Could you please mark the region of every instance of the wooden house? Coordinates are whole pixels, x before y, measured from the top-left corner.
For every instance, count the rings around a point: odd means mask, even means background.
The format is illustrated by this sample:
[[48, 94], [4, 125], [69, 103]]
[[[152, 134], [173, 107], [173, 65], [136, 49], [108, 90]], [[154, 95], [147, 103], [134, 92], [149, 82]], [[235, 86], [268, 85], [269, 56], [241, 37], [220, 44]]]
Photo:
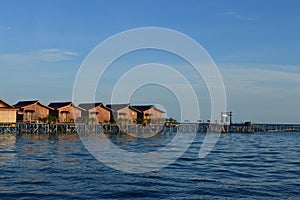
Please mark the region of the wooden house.
[[76, 119], [81, 117], [81, 113], [86, 110], [84, 109], [74, 105], [72, 102], [53, 102], [55, 103], [50, 103], [48, 106], [54, 109], [50, 112], [51, 115], [56, 117], [58, 118], [60, 123], [71, 123], [75, 121]]
[[3, 124], [15, 124], [16, 122], [17, 108], [15, 108], [11, 105], [2, 100], [0, 100], [0, 123]]
[[158, 108], [154, 105], [133, 105], [132, 107], [140, 111], [140, 115], [139, 113], [138, 118], [143, 119], [151, 119], [153, 120], [162, 119], [162, 114], [166, 112]]
[[134, 108], [129, 104], [107, 104], [109, 105], [105, 105], [112, 110], [111, 117], [111, 121], [115, 121], [126, 120], [129, 122], [136, 122], [137, 119], [139, 114], [140, 114], [140, 111]]
[[82, 112], [82, 116], [85, 117], [90, 118], [94, 118], [96, 119], [98, 123], [106, 123], [110, 122], [111, 116], [111, 112], [113, 111], [109, 108], [103, 105], [103, 104], [99, 102], [97, 103], [84, 103], [77, 105], [80, 107], [86, 110], [87, 111]]
[[52, 109], [52, 108], [49, 107], [40, 103], [38, 100], [35, 100], [31, 101], [20, 101], [16, 104], [13, 106], [16, 108], [18, 108], [17, 117], [17, 121], [24, 122], [37, 122], [41, 121], [44, 117], [47, 117]]

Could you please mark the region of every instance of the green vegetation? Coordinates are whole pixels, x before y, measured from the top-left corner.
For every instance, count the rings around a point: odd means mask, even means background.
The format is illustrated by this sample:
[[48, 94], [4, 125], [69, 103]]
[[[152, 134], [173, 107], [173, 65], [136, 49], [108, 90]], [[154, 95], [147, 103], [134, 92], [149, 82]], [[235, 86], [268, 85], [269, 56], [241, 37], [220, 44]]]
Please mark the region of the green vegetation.
[[137, 124], [141, 124], [148, 125], [150, 124], [152, 120], [150, 119], [138, 118], [136, 121]]
[[118, 120], [117, 118], [117, 123], [128, 123], [132, 120], [124, 118], [119, 118]]
[[165, 122], [165, 118], [159, 118], [157, 119], [151, 119], [151, 123], [154, 124], [163, 124]]
[[166, 122], [173, 124], [177, 124], [178, 123], [177, 120], [173, 119], [175, 118], [170, 117], [169, 119], [165, 119], [165, 123]]
[[88, 123], [95, 124], [97, 123], [97, 119], [94, 117], [92, 117], [88, 119]]
[[88, 121], [88, 117], [82, 116], [76, 119], [76, 123], [87, 123]]
[[43, 118], [42, 120], [44, 123], [48, 123], [52, 124], [53, 123], [57, 123], [59, 121], [58, 117], [50, 115], [48, 115], [48, 116]]
[[143, 124], [144, 120], [143, 118], [138, 118], [137, 120], [136, 118], [136, 123], [139, 124]]

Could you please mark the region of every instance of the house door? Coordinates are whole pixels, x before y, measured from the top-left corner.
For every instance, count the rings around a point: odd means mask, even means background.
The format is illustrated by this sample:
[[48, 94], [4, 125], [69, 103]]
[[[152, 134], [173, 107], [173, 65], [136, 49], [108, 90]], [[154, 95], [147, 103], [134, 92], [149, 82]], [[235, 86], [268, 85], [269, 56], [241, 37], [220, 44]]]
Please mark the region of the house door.
[[25, 111], [25, 122], [29, 122], [30, 124], [32, 122], [32, 118], [34, 111]]
[[63, 123], [68, 122], [69, 122], [68, 117], [69, 112], [67, 111], [62, 111], [61, 114], [61, 122], [65, 122]]

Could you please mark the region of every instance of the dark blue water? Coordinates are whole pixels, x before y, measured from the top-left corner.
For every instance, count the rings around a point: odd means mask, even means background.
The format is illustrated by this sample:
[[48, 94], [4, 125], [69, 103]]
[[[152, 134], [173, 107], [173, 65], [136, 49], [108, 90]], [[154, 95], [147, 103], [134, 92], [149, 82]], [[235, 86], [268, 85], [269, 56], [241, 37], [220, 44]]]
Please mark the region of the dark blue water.
[[[204, 159], [198, 159], [198, 152], [204, 135], [199, 135], [185, 154], [174, 163], [159, 171], [140, 174], [128, 174], [107, 167], [88, 153], [78, 136], [74, 135], [62, 135], [54, 136], [42, 135], [38, 136], [28, 135], [15, 136], [9, 135], [0, 135], [0, 199], [110, 199], [127, 198], [138, 199], [142, 198], [151, 199], [169, 198], [174, 199], [289, 199], [300, 199], [300, 133], [258, 133], [254, 134], [222, 134], [213, 151]], [[116, 143], [122, 147], [137, 151], [143, 151], [150, 146], [162, 146], [173, 137], [168, 135], [149, 139], [136, 140], [131, 138], [110, 138]]]

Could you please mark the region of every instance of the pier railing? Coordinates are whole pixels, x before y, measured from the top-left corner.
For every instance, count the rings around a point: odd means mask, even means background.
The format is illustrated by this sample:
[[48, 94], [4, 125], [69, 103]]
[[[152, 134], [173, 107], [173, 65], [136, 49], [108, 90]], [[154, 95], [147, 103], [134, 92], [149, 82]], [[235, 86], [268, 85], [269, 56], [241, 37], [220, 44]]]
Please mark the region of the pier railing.
[[235, 133], [239, 132], [244, 133], [267, 132], [300, 132], [300, 124], [238, 124], [226, 125], [202, 123], [187, 123], [168, 125], [159, 124], [155, 124], [144, 126], [140, 124], [71, 124], [42, 124], [18, 123], [11, 125], [6, 125], [0, 124], [0, 134], [57, 134], [61, 133], [65, 134], [88, 133], [97, 133], [118, 134], [126, 133], [130, 134], [155, 134], [159, 133], [162, 134], [185, 133], [211, 133], [209, 132]]

